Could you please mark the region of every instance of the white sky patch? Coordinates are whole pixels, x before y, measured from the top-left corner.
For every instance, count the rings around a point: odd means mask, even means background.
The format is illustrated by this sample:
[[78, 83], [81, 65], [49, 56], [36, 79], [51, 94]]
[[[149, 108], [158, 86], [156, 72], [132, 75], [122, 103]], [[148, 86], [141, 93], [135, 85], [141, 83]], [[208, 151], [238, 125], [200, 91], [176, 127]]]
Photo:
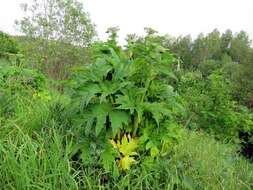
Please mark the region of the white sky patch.
[[[119, 34], [120, 38], [120, 41], [123, 41], [127, 34], [132, 33], [143, 34], [143, 27], [151, 27], [157, 30], [162, 34], [169, 34], [173, 36], [185, 35], [190, 34], [195, 38], [200, 32], [207, 33], [216, 28], [222, 32], [230, 28], [233, 32], [237, 32], [244, 30], [249, 33], [250, 37], [253, 38], [253, 0], [79, 0], [84, 3], [85, 10], [89, 12], [93, 23], [96, 23], [98, 34], [101, 39], [105, 39], [107, 35], [105, 32], [108, 27], [115, 26], [119, 26], [120, 30]], [[17, 33], [14, 27], [14, 20], [22, 17], [22, 12], [19, 5], [23, 2], [30, 1], [28, 0], [0, 0], [0, 30], [13, 34], [17, 34]]]

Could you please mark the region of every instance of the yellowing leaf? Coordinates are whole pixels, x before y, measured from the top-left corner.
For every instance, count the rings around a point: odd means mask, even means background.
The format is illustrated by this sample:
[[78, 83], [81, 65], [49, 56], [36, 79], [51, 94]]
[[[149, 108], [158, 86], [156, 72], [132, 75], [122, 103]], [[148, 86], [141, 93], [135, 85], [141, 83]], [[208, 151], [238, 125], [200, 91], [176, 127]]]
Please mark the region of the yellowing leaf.
[[159, 153], [159, 151], [157, 147], [153, 147], [150, 149], [151, 157], [155, 158], [153, 157], [156, 157]]
[[135, 159], [133, 157], [127, 156], [125, 156], [121, 158], [119, 162], [119, 167], [123, 170], [129, 170], [132, 164], [136, 163]]
[[114, 140], [110, 140], [110, 142], [114, 148], [120, 150], [118, 151], [124, 155], [124, 156], [129, 155], [129, 156], [136, 155], [138, 154], [134, 151], [138, 148], [138, 143], [137, 139], [132, 138], [129, 134], [127, 137], [126, 133], [122, 138], [120, 142], [120, 140], [118, 140], [115, 142]]
[[135, 159], [131, 156], [137, 155], [137, 152], [134, 151], [138, 148], [138, 143], [137, 139], [132, 138], [130, 135], [126, 135], [125, 133], [121, 140], [113, 141], [115, 140], [110, 140], [110, 142], [114, 149], [118, 149], [116, 150], [121, 153], [124, 156], [121, 156], [119, 161], [118, 164], [119, 168], [123, 170], [128, 170], [132, 164], [136, 163]]
[[161, 152], [162, 157], [163, 156], [167, 155], [171, 147], [169, 143], [163, 143], [162, 149]]
[[113, 139], [111, 139], [110, 142], [112, 144], [113, 148], [117, 149], [118, 148], [117, 145]]
[[122, 138], [121, 143], [119, 147], [119, 151], [125, 156], [129, 155], [128, 156], [134, 155], [138, 154], [134, 151], [137, 149], [138, 145], [138, 143], [136, 139], [131, 138], [130, 134], [127, 139], [126, 133]]

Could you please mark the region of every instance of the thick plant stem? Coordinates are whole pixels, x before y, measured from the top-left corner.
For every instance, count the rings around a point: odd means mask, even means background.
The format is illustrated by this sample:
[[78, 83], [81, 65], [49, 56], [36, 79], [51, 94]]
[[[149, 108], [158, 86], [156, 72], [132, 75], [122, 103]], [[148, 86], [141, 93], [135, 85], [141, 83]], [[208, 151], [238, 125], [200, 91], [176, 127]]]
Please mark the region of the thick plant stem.
[[149, 87], [152, 80], [151, 81], [150, 79], [146, 81], [145, 84], [145, 91], [142, 96], [141, 101], [142, 103], [144, 100]]
[[119, 130], [117, 134], [117, 139], [120, 140], [121, 136], [121, 131]]
[[[141, 99], [141, 101], [139, 102], [143, 103], [145, 99], [146, 95], [146, 91], [147, 92], [150, 85], [152, 81], [152, 79], [150, 79], [146, 81], [145, 84], [145, 91], [142, 96]], [[133, 133], [133, 137], [135, 137], [137, 133], [139, 122], [138, 114], [134, 119]]]
[[113, 98], [111, 94], [109, 97], [112, 105], [115, 103]]
[[133, 137], [135, 137], [137, 133], [139, 121], [138, 123], [138, 119], [139, 120], [137, 115], [134, 119], [133, 133]]

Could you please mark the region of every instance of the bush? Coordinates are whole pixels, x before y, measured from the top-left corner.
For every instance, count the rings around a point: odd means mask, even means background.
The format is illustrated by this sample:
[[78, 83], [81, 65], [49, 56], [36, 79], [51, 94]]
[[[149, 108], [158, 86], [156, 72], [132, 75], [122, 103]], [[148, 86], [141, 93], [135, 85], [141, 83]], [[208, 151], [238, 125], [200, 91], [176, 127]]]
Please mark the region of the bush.
[[33, 96], [37, 93], [40, 93], [46, 89], [45, 84], [46, 84], [45, 79], [42, 75], [33, 70], [31, 70], [14, 66], [4, 66], [0, 65], [0, 104], [1, 106], [0, 117], [6, 116], [6, 119], [14, 114], [19, 98], [26, 98], [31, 100]]
[[197, 72], [190, 72], [183, 74], [180, 81], [178, 90], [182, 96], [185, 101], [187, 112], [187, 116], [184, 120], [188, 120], [189, 127], [194, 128], [198, 128], [203, 129], [209, 133], [215, 135], [218, 139], [232, 141], [239, 143], [240, 141], [239, 136], [240, 132], [249, 132], [252, 130], [253, 122], [253, 118], [251, 113], [244, 107], [239, 105], [234, 101], [232, 99], [232, 95], [230, 82], [223, 77], [221, 73], [216, 71], [205, 79], [203, 78], [201, 73]]
[[15, 40], [7, 34], [4, 33], [0, 31], [0, 57], [7, 53], [17, 54], [18, 52], [18, 46]]

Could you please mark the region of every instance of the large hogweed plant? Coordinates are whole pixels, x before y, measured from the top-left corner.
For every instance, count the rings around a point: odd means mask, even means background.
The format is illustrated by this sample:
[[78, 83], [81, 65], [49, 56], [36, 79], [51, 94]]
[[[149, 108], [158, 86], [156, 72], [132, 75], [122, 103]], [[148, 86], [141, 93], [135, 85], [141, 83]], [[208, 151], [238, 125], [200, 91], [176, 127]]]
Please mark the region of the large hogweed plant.
[[96, 60], [93, 64], [77, 69], [73, 73], [71, 82], [73, 105], [74, 109], [78, 106], [74, 125], [80, 126], [82, 139], [84, 143], [80, 148], [82, 152], [81, 157], [84, 162], [87, 163], [98, 158], [97, 163], [101, 163], [107, 171], [113, 171], [116, 176], [120, 170], [127, 170], [140, 162], [151, 163], [156, 159], [169, 153], [173, 145], [180, 136], [180, 128], [175, 121], [175, 115], [181, 108], [178, 102], [178, 95], [174, 90], [172, 85], [176, 78], [172, 70], [175, 60], [172, 54], [168, 50], [155, 41], [156, 37], [155, 33], [149, 33], [145, 38], [129, 38], [127, 48], [123, 49], [116, 44], [116, 32], [111, 29], [111, 38], [105, 43], [99, 43], [95, 45], [94, 56]]

